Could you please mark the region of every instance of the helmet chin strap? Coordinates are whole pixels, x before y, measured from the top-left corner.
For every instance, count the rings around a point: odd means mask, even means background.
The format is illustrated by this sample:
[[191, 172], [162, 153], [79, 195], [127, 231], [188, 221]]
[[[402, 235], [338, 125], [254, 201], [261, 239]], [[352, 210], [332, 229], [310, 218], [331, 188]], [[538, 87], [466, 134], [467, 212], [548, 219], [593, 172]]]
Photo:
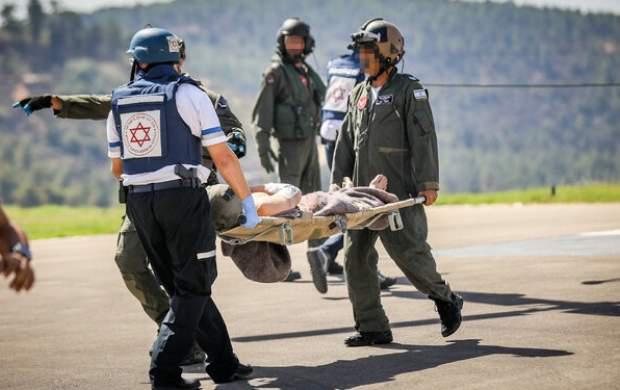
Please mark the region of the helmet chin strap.
[[379, 62], [380, 66], [379, 71], [374, 75], [369, 77], [368, 79], [371, 83], [372, 82], [376, 81], [381, 75], [387, 71], [389, 71], [392, 67], [381, 54], [376, 53], [377, 57], [379, 58]]
[[287, 52], [289, 51], [284, 50], [284, 59], [289, 62], [294, 63], [301, 61], [302, 61], [306, 58], [305, 57], [303, 53], [296, 54], [292, 56]]
[[130, 82], [133, 82], [135, 78], [135, 74], [137, 70], [137, 62], [135, 59], [132, 61], [132, 65], [130, 73]]
[[390, 66], [387, 62], [384, 56], [379, 52], [379, 48], [378, 48], [375, 43], [372, 48], [374, 52], [375, 57], [379, 60], [379, 66], [380, 64], [379, 70], [375, 75], [371, 76], [368, 77], [368, 81], [372, 83], [372, 82], [376, 81], [378, 77], [379, 77], [390, 68]]
[[377, 80], [387, 69], [383, 63], [381, 63], [379, 70], [375, 75], [368, 77], [368, 79], [371, 83]]
[[382, 65], [379, 71], [376, 75], [368, 77], [368, 79], [371, 83], [377, 80], [383, 73], [388, 72], [389, 72], [390, 75], [396, 71], [396, 67], [389, 65]]

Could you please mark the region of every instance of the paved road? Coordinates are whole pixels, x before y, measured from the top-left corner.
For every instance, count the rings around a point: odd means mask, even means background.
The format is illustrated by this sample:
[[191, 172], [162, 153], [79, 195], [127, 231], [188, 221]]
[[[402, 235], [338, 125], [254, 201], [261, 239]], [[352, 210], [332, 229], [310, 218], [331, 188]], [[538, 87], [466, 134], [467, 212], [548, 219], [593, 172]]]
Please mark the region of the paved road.
[[[303, 245], [291, 247], [295, 265], [304, 275], [302, 282], [262, 285], [245, 280], [228, 259], [219, 257], [220, 276], [213, 292], [233, 335], [235, 349], [242, 360], [255, 365], [256, 373], [250, 381], [215, 387], [199, 366], [188, 369], [188, 375], [203, 378], [203, 388], [239, 389], [260, 388], [309, 389], [379, 388], [414, 389], [464, 388], [469, 389], [611, 389], [620, 387], [620, 204], [592, 205], [439, 207], [430, 209], [431, 241], [439, 259], [439, 268], [456, 291], [465, 296], [464, 325], [454, 336], [443, 340], [432, 302], [414, 290], [403, 277], [392, 291], [383, 294], [383, 302], [390, 318], [396, 342], [383, 348], [345, 348], [341, 341], [352, 331], [350, 307], [343, 281], [331, 277], [329, 291], [324, 297], [316, 293], [309, 279]], [[147, 389], [148, 350], [157, 330], [125, 289], [113, 260], [114, 236], [42, 240], [34, 243], [38, 281], [32, 293], [16, 295], [6, 289], [6, 281], [0, 280], [0, 389]], [[400, 275], [381, 247], [381, 269], [388, 275]]]

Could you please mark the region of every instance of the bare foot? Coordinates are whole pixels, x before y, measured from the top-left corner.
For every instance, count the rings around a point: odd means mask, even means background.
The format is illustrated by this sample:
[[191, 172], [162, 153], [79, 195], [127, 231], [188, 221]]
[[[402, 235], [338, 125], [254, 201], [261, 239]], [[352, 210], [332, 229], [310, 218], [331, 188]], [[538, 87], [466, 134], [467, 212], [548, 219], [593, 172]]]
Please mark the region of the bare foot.
[[343, 184], [342, 188], [344, 189], [348, 189], [353, 187], [353, 183], [351, 179], [349, 177], [345, 177], [343, 180]]
[[370, 182], [369, 187], [382, 190], [387, 190], [388, 182], [388, 178], [383, 175], [378, 175]]

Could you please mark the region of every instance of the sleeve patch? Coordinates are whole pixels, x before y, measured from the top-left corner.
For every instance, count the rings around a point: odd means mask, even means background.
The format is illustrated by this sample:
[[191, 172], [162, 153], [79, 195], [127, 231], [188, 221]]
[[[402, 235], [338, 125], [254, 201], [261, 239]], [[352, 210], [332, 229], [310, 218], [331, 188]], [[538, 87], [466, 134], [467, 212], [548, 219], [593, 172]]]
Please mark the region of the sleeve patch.
[[414, 98], [417, 100], [425, 100], [428, 98], [427, 93], [425, 89], [417, 89], [413, 91], [414, 93]]
[[223, 96], [220, 96], [219, 101], [218, 99], [216, 108], [219, 109], [226, 109], [228, 108], [228, 104], [226, 100]]

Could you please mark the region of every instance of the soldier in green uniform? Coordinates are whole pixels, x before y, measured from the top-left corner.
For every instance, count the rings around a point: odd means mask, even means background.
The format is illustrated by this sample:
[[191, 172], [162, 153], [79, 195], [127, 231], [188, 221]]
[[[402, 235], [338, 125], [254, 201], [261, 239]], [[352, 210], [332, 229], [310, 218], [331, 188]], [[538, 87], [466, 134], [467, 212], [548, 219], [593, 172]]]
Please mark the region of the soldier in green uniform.
[[[298, 18], [290, 18], [285, 20], [277, 35], [277, 48], [271, 64], [264, 73], [262, 84], [253, 112], [253, 122], [256, 128], [256, 139], [261, 165], [268, 173], [275, 172], [274, 161], [278, 163], [279, 178], [282, 183], [291, 184], [301, 189], [303, 194], [321, 190], [320, 171], [316, 138], [319, 134], [320, 123], [320, 111], [326, 88], [319, 75], [305, 62], [305, 58], [314, 49], [314, 40], [310, 33], [310, 27]], [[279, 143], [279, 150], [277, 154], [273, 152], [270, 146], [270, 139], [273, 135]], [[310, 248], [317, 247], [322, 241], [313, 241], [308, 243]], [[298, 273], [291, 272], [288, 280], [293, 280], [299, 277]]]
[[[123, 217], [123, 221], [118, 236], [115, 260], [127, 287], [133, 296], [137, 299], [148, 316], [159, 325], [169, 310], [169, 297], [163, 289], [148, 265], [147, 257], [133, 224], [127, 217]], [[51, 108], [58, 118], [103, 120], [107, 118], [111, 108], [111, 95], [70, 95], [64, 96], [44, 95], [29, 97], [21, 100], [14, 106], [22, 107], [27, 115], [40, 109]], [[228, 144], [239, 158], [245, 155], [246, 139], [242, 124], [232, 112], [225, 98], [215, 92], [203, 88], [213, 104], [222, 127], [229, 140]], [[193, 364], [204, 360], [204, 353], [196, 346], [184, 364]], [[203, 147], [203, 164], [214, 172], [215, 168], [208, 154], [207, 149]], [[185, 60], [185, 43], [181, 42], [181, 60]], [[216, 176], [212, 175], [209, 179], [211, 184], [218, 182]]]
[[[380, 18], [368, 21], [352, 37], [354, 44], [360, 51], [360, 59], [368, 80], [357, 85], [351, 94], [346, 116], [337, 140], [331, 183], [341, 183], [345, 177], [351, 177], [355, 185], [364, 185], [379, 173], [388, 178], [388, 191], [403, 199], [413, 196], [426, 196], [426, 205], [431, 206], [439, 196], [437, 139], [427, 91], [415, 77], [397, 72], [396, 65], [404, 54], [404, 38], [396, 26]], [[375, 232], [370, 230], [347, 231], [345, 248], [345, 272], [357, 333], [344, 341], [347, 346], [358, 346], [391, 343], [392, 337], [388, 319], [381, 305], [377, 268], [378, 254], [374, 247], [379, 237], [389, 255], [415, 287], [435, 302], [441, 321], [441, 333], [445, 338], [460, 328], [463, 299], [454, 293], [436, 270], [436, 264], [427, 241], [427, 222], [423, 206], [419, 205], [401, 210], [404, 230]]]

